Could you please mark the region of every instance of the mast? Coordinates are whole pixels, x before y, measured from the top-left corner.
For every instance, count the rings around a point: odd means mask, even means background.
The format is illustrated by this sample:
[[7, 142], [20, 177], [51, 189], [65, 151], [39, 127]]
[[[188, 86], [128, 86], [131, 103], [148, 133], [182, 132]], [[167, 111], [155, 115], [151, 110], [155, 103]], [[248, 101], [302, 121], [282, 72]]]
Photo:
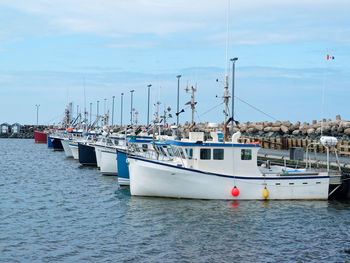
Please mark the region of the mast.
[[[196, 102], [195, 101], [195, 93], [197, 90], [197, 84], [196, 82], [196, 87], [195, 89], [192, 85], [191, 88], [191, 100], [184, 105], [189, 105], [191, 106], [192, 114], [192, 121], [191, 126], [193, 126], [195, 122], [194, 121], [195, 105], [198, 103]], [[187, 94], [189, 91], [188, 85], [185, 90]]]
[[229, 37], [229, 24], [230, 4], [230, 0], [228, 0], [227, 3], [227, 12], [226, 19], [227, 27], [226, 46], [226, 52], [225, 71], [225, 80], [224, 93], [223, 97], [225, 106], [224, 113], [224, 143], [227, 139], [227, 128], [226, 130], [227, 123], [227, 119], [229, 108], [228, 106], [229, 102], [230, 95], [229, 94], [229, 88], [228, 69], [228, 62], [229, 64], [228, 57]]

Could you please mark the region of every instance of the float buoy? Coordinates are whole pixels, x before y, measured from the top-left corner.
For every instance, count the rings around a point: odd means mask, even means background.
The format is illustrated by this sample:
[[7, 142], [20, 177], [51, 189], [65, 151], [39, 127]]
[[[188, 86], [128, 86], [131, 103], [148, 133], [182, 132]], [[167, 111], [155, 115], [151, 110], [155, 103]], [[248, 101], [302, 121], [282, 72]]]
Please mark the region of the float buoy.
[[234, 187], [231, 191], [232, 196], [237, 197], [239, 194], [239, 190], [235, 185]]
[[262, 192], [263, 197], [266, 199], [267, 199], [269, 195], [269, 191], [267, 190], [266, 185]]

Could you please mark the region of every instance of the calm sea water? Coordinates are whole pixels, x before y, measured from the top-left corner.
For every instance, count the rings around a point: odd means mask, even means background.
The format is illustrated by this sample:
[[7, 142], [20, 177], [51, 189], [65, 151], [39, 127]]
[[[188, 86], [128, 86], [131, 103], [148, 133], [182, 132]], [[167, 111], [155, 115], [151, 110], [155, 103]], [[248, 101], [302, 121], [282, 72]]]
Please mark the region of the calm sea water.
[[65, 158], [64, 152], [54, 152], [41, 144], [34, 144], [33, 140], [0, 139], [1, 158], [0, 195], [0, 262], [343, 262], [350, 261], [350, 202], [330, 201], [244, 201], [240, 202], [220, 201], [186, 200], [131, 197], [128, 188], [119, 188], [116, 177], [102, 177], [97, 169], [81, 167], [75, 160]]

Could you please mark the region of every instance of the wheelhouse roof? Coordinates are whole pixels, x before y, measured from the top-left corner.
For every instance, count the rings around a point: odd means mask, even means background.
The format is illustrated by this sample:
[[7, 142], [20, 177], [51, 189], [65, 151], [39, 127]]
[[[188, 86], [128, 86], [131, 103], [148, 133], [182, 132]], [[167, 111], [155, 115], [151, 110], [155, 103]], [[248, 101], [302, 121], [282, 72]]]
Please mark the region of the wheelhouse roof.
[[170, 145], [180, 146], [191, 147], [239, 147], [243, 148], [242, 147], [246, 148], [247, 147], [256, 148], [260, 147], [260, 144], [245, 144], [227, 143], [220, 143], [202, 142], [189, 142], [172, 140], [168, 140], [167, 143]]

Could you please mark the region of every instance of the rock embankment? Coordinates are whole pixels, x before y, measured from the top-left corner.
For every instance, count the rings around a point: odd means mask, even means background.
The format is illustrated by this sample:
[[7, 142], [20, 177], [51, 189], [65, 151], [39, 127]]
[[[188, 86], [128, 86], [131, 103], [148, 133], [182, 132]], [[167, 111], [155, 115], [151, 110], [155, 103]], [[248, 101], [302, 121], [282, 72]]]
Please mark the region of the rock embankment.
[[326, 119], [319, 121], [313, 120], [311, 123], [305, 122], [302, 123], [298, 121], [294, 123], [287, 121], [265, 122], [249, 122], [240, 124], [234, 127], [234, 131], [239, 131], [243, 134], [251, 136], [276, 137], [293, 137], [302, 138], [307, 137], [313, 139], [318, 138], [322, 135], [329, 136], [333, 136], [339, 138], [346, 139], [350, 139], [350, 121], [341, 120], [339, 114], [335, 120], [326, 120]]

